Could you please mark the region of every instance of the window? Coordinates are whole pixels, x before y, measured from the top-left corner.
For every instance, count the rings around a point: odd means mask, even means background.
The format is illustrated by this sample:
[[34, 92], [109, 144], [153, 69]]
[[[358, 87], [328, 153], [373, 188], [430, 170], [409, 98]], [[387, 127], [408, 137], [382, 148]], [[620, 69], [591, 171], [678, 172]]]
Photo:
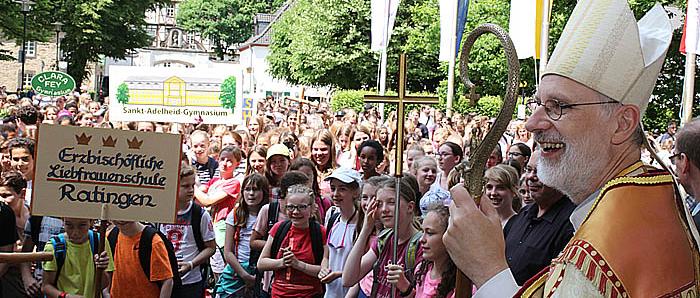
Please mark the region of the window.
[[176, 9], [174, 5], [170, 4], [168, 5], [167, 5], [165, 9], [166, 9], [166, 16], [170, 18], [174, 18], [176, 15]]
[[21, 80], [22, 82], [21, 86], [29, 86], [31, 85], [31, 81], [35, 74], [33, 71], [25, 71], [24, 76], [25, 77]]
[[161, 66], [166, 67], [170, 67], [172, 66], [171, 62], [165, 62], [161, 64], [163, 65]]
[[187, 39], [187, 48], [190, 49], [196, 50], [198, 49], [197, 40], [197, 35], [193, 33], [188, 33], [187, 36], [186, 41]]
[[35, 41], [27, 41], [25, 45], [26, 57], [33, 58], [36, 56], [37, 44], [37, 42]]
[[156, 35], [157, 26], [153, 25], [147, 25], [146, 27], [146, 31], [149, 36], [153, 38], [153, 37], [157, 36]]

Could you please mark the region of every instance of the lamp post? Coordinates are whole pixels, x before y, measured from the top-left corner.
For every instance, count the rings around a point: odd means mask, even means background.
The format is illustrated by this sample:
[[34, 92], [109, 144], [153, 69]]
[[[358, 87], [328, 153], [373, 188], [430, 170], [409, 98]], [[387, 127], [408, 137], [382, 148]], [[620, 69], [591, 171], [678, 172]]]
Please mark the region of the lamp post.
[[56, 58], [55, 71], [59, 71], [60, 51], [60, 37], [61, 29], [64, 24], [58, 21], [51, 24], [55, 27], [56, 37]]
[[21, 12], [23, 16], [23, 34], [21, 52], [21, 56], [20, 54], [22, 64], [21, 69], [20, 87], [23, 91], [24, 87], [25, 66], [26, 56], [26, 38], [27, 20], [27, 16], [30, 10], [31, 10], [31, 6], [35, 4], [35, 2], [28, 0], [14, 0], [21, 5]]

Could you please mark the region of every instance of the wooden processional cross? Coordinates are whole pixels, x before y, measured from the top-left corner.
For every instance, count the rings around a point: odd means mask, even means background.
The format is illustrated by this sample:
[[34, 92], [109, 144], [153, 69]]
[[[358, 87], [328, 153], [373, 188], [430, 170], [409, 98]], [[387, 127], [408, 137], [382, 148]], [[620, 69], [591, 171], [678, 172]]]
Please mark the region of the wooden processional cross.
[[[396, 193], [394, 216], [394, 224], [393, 229], [394, 233], [392, 257], [392, 264], [397, 264], [398, 228], [399, 218], [398, 214], [400, 202], [400, 192], [403, 161], [405, 104], [437, 104], [439, 101], [438, 97], [426, 96], [410, 96], [406, 95], [407, 76], [407, 70], [406, 53], [401, 53], [399, 61], [399, 77], [398, 96], [370, 95], [365, 95], [364, 100], [368, 103], [392, 103], [397, 104], [397, 124], [396, 128], [397, 134], [397, 139], [395, 153], [395, 165]], [[392, 297], [395, 297], [395, 286], [392, 285]]]
[[301, 119], [302, 107], [305, 104], [312, 106], [318, 107], [319, 104], [316, 102], [309, 101], [305, 99], [304, 100], [304, 96], [305, 88], [302, 87], [301, 91], [300, 96], [297, 100], [297, 98], [287, 98], [285, 99], [291, 101], [299, 103], [298, 104], [297, 119], [297, 127], [300, 127], [301, 123]]

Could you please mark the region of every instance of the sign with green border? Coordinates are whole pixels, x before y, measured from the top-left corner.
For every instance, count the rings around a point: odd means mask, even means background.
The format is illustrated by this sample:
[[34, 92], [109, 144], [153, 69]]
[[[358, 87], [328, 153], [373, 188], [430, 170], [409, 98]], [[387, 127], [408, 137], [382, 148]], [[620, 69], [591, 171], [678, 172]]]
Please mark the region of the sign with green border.
[[66, 73], [55, 71], [46, 71], [36, 75], [32, 78], [31, 85], [34, 91], [38, 94], [46, 96], [60, 96], [67, 95], [75, 89], [76, 83], [72, 77]]

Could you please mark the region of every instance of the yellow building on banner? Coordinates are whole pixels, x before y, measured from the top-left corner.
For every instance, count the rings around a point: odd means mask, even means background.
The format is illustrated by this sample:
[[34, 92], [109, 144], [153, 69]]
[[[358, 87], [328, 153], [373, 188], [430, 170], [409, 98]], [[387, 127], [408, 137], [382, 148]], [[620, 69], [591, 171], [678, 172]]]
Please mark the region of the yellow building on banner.
[[183, 106], [218, 107], [221, 105], [219, 99], [221, 83], [207, 82], [195, 82], [189, 81], [177, 76], [172, 76], [161, 82], [156, 82], [152, 80], [143, 80], [135, 79], [125, 80], [124, 83], [129, 87], [129, 104], [136, 105], [144, 105]]

